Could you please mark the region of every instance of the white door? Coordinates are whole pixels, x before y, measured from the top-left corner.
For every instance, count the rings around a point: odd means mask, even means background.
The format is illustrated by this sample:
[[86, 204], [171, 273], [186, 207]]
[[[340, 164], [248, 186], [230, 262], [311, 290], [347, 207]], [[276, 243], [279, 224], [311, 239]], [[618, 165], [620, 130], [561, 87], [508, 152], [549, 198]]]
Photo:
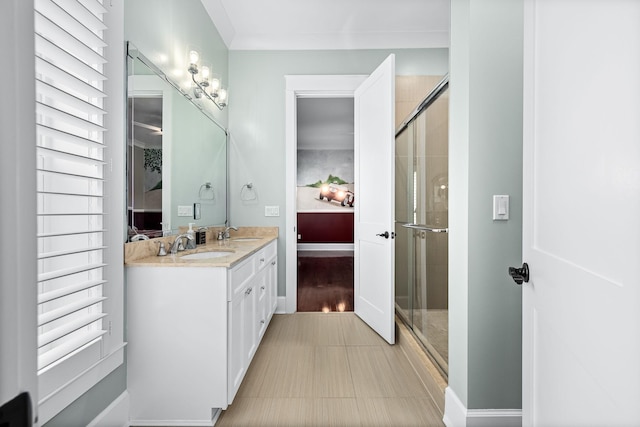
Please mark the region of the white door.
[[633, 0], [582, 1], [572, 0], [526, 0], [525, 6], [524, 91], [524, 178], [523, 259], [530, 267], [530, 281], [523, 284], [523, 426], [640, 426], [640, 279], [638, 273], [640, 262], [640, 2]]
[[395, 107], [395, 55], [390, 55], [354, 92], [355, 123], [354, 138], [355, 162], [355, 207], [354, 220], [355, 224], [354, 249], [354, 312], [368, 324], [382, 337], [392, 345], [395, 341], [394, 306], [394, 151], [395, 131], [394, 125]]

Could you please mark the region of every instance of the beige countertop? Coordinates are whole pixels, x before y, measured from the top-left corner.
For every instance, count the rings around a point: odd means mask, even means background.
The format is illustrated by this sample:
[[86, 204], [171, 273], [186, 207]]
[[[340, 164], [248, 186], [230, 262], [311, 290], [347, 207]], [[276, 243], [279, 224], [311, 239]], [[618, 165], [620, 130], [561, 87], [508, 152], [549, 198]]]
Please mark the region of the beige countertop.
[[[125, 244], [125, 266], [130, 267], [222, 267], [227, 268], [231, 267], [252, 254], [257, 252], [278, 238], [277, 227], [274, 233], [271, 229], [261, 230], [266, 232], [261, 233], [256, 230], [245, 230], [244, 234], [240, 228], [241, 233], [232, 233], [230, 239], [222, 241], [214, 240], [208, 240], [206, 245], [200, 245], [194, 249], [182, 251], [174, 255], [156, 256], [158, 248], [157, 242], [164, 241], [169, 253], [170, 243], [176, 236], [130, 243]], [[210, 259], [181, 259], [185, 255], [206, 252], [218, 252], [220, 251], [229, 251], [229, 255]]]

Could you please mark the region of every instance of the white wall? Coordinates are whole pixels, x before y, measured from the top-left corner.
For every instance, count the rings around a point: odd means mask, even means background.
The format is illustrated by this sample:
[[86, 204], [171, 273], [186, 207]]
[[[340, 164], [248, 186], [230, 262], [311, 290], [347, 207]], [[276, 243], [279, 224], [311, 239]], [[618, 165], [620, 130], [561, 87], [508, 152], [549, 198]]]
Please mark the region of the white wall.
[[33, 403], [38, 401], [36, 370], [36, 255], [35, 108], [35, 84], [33, 3], [22, 0], [2, 1], [0, 13], [0, 54], [3, 64], [0, 68], [0, 81], [4, 82], [3, 95], [0, 99], [0, 138], [2, 150], [0, 161], [0, 232], [3, 242], [0, 246], [0, 406], [22, 392], [29, 391]]

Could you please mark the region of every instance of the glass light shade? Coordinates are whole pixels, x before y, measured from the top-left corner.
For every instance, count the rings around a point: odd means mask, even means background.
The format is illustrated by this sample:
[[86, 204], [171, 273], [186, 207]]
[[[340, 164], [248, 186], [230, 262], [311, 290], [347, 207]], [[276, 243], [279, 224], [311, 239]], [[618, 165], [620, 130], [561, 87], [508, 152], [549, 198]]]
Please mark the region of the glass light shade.
[[203, 80], [208, 80], [210, 74], [210, 70], [208, 66], [202, 66], [201, 71], [202, 76]]
[[197, 64], [197, 63], [199, 60], [199, 55], [197, 51], [195, 50], [191, 50], [189, 53], [189, 58], [190, 64]]
[[218, 92], [218, 100], [221, 104], [222, 103], [226, 104], [228, 94], [227, 89], [221, 88]]
[[214, 76], [211, 81], [211, 85], [210, 83], [212, 93], [216, 93], [219, 90], [220, 86], [220, 80], [216, 77]]

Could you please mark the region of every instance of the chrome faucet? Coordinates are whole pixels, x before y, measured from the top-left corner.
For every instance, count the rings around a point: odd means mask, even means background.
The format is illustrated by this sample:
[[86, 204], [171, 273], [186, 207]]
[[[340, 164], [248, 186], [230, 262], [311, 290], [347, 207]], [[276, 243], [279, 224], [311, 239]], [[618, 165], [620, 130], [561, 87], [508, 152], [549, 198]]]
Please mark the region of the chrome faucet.
[[226, 227], [224, 231], [224, 238], [225, 240], [230, 238], [230, 235], [229, 230], [232, 229], [235, 231], [238, 231], [238, 228], [234, 226], [228, 226], [230, 227]]
[[185, 250], [183, 245], [182, 244], [182, 238], [186, 238], [188, 240], [193, 240], [193, 236], [186, 234], [182, 234], [177, 236], [170, 249], [170, 254], [175, 254], [179, 251], [183, 251]]

